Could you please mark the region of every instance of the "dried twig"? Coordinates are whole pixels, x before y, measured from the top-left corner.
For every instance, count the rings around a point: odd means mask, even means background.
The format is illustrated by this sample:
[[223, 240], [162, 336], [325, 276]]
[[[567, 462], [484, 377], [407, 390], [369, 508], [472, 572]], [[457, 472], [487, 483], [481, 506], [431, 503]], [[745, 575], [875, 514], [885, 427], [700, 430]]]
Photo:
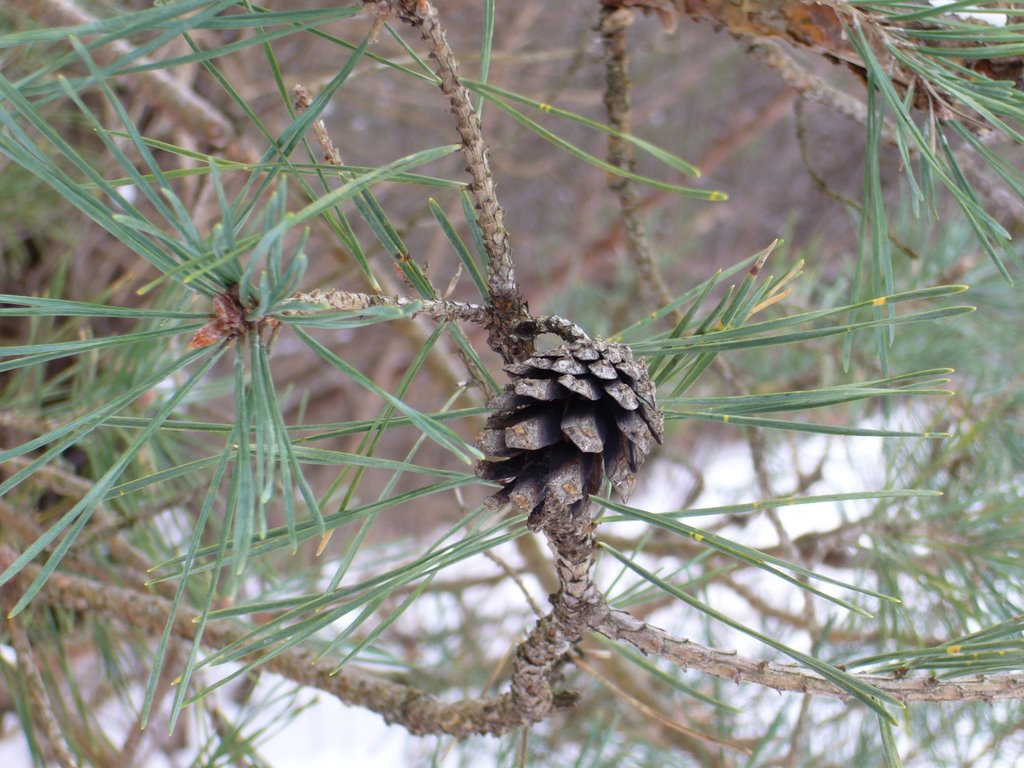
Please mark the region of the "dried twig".
[[[413, 308], [416, 314], [424, 314], [437, 321], [466, 321], [481, 324], [487, 322], [487, 308], [482, 305], [448, 300], [415, 300], [407, 298], [344, 291], [337, 289], [322, 290], [314, 288], [312, 291], [296, 293], [291, 299], [306, 304], [319, 305], [332, 310], [357, 312], [373, 307]], [[288, 313], [296, 315], [313, 314], [307, 310], [295, 310]]]
[[[327, 132], [323, 119], [317, 118], [313, 123], [312, 128], [316, 139], [323, 153], [324, 163], [340, 167], [343, 163], [340, 153]], [[297, 111], [301, 113], [312, 105], [312, 99], [307, 89], [302, 84], [298, 84], [293, 87], [293, 103]]]

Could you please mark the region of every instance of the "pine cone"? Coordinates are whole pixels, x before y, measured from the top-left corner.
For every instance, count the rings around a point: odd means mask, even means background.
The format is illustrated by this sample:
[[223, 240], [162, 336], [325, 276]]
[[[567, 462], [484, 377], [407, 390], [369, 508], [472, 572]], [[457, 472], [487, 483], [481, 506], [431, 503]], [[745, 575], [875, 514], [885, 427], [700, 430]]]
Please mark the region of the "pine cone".
[[606, 474], [623, 500], [627, 500], [635, 487], [635, 473], [652, 448], [652, 441], [663, 441], [663, 415], [656, 406], [655, 387], [648, 377], [645, 362], [634, 361], [631, 350], [626, 345], [587, 340], [538, 354], [522, 362], [504, 366], [513, 381], [488, 404], [498, 410], [490, 418], [476, 445], [489, 456], [478, 464], [477, 473], [481, 478], [505, 483], [504, 487], [486, 501], [493, 507], [509, 501], [520, 511], [530, 513], [529, 524], [534, 531], [541, 527], [547, 510], [567, 507], [577, 514], [599, 488]]

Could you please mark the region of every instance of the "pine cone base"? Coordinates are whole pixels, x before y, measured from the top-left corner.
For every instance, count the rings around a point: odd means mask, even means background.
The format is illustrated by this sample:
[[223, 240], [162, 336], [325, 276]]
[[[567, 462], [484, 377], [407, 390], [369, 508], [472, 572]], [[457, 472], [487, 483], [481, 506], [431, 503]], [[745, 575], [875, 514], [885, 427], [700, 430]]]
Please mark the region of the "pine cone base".
[[627, 345], [588, 340], [536, 354], [525, 361], [504, 366], [512, 381], [488, 403], [495, 409], [476, 445], [488, 456], [477, 465], [478, 477], [502, 483], [504, 487], [485, 502], [492, 508], [509, 502], [519, 511], [529, 514], [528, 524], [532, 530], [540, 530], [547, 516], [560, 509], [579, 516], [606, 476], [622, 499], [627, 501], [635, 486], [637, 470], [653, 447], [663, 439], [663, 416], [656, 403], [655, 390], [643, 361], [636, 361]]

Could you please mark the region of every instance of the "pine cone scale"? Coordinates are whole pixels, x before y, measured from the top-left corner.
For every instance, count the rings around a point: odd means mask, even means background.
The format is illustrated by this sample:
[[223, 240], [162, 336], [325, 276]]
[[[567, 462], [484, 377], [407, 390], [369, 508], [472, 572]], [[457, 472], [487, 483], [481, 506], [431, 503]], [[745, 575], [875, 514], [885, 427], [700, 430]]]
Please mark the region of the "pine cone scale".
[[604, 448], [605, 437], [607, 433], [604, 420], [593, 409], [587, 402], [573, 401], [567, 407], [560, 426], [562, 434], [566, 437], [581, 451], [585, 453], [601, 453]]
[[536, 412], [504, 430], [504, 438], [506, 445], [510, 448], [535, 451], [560, 441], [562, 437], [562, 430], [561, 425], [548, 410]]
[[603, 387], [606, 393], [612, 397], [622, 408], [631, 411], [636, 410], [639, 406], [639, 401], [633, 389], [623, 381], [617, 380], [607, 384]]
[[507, 457], [512, 455], [517, 451], [506, 444], [504, 430], [498, 429], [485, 429], [476, 442], [477, 447], [489, 456], [502, 457]]
[[483, 479], [497, 482], [517, 479], [524, 469], [525, 463], [524, 455], [520, 454], [504, 461], [494, 461], [480, 462], [476, 474]]
[[552, 501], [565, 507], [583, 499], [586, 492], [585, 481], [589, 474], [589, 461], [585, 467], [582, 457], [571, 457], [570, 459], [550, 471], [546, 479], [547, 493], [546, 501]]
[[519, 379], [514, 384], [514, 391], [518, 395], [536, 400], [547, 401], [552, 401], [566, 396], [566, 390], [557, 379]]
[[567, 374], [575, 376], [580, 376], [588, 373], [588, 368], [583, 364], [570, 357], [563, 357], [555, 361], [550, 369], [561, 374]]
[[558, 382], [564, 387], [570, 391], [592, 401], [596, 401], [601, 398], [603, 391], [594, 379], [574, 377], [568, 373], [559, 377]]
[[619, 431], [623, 434], [645, 455], [651, 451], [651, 443], [654, 438], [653, 434], [646, 422], [637, 410], [629, 411], [616, 411], [614, 415]]
[[592, 374], [600, 379], [611, 381], [618, 379], [618, 373], [613, 365], [608, 361], [603, 359], [594, 362], [589, 365], [589, 369]]
[[545, 469], [535, 466], [529, 471], [523, 473], [508, 493], [509, 500], [515, 505], [520, 512], [528, 513], [543, 502], [546, 489], [546, 479], [547, 473]]

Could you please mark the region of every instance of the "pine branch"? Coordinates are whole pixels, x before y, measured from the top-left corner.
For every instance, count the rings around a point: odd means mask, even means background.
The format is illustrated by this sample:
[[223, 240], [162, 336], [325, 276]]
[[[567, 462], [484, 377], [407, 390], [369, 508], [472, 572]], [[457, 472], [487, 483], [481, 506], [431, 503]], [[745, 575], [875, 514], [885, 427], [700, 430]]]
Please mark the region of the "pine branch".
[[[777, 690], [833, 698], [846, 701], [852, 698], [848, 692], [817, 675], [795, 666], [742, 657], [735, 653], [718, 650], [673, 636], [663, 630], [638, 620], [626, 612], [608, 609], [603, 615], [595, 613], [590, 619], [592, 629], [611, 639], [626, 642], [646, 654], [664, 659], [683, 669], [692, 669], [737, 683], [746, 682]], [[954, 702], [1008, 700], [1024, 700], [1024, 673], [999, 675], [973, 675], [967, 679], [939, 680], [933, 677], [906, 677], [860, 674], [853, 675], [856, 679], [892, 696], [905, 704], [913, 702]]]
[[[786, 83], [804, 97], [829, 108], [861, 125], [866, 125], [868, 117], [867, 108], [863, 101], [834, 87], [821, 78], [811, 73], [786, 53], [778, 43], [761, 39], [748, 39], [748, 53], [773, 68]], [[1024, 201], [993, 180], [991, 173], [977, 154], [958, 147], [953, 153], [961, 167], [970, 172], [974, 186], [989, 208], [998, 210], [1009, 218], [1019, 219], [1024, 217]], [[890, 146], [896, 146], [898, 139], [890, 119], [882, 127], [882, 136]], [[915, 144], [909, 144], [906, 149], [912, 158], [920, 154], [920, 148]], [[899, 242], [898, 247], [907, 249]], [[834, 195], [829, 189], [826, 194]], [[842, 201], [848, 204], [854, 201]]]
[[510, 688], [512, 709], [525, 725], [544, 719], [553, 707], [574, 701], [572, 695], [556, 696], [552, 687], [561, 665], [588, 628], [587, 616], [606, 601], [592, 579], [595, 547], [592, 496], [606, 475], [621, 496], [628, 497], [635, 483], [635, 473], [655, 442], [663, 438], [663, 416], [654, 403], [654, 388], [642, 363], [637, 363], [626, 346], [585, 339], [506, 367], [513, 381], [490, 403], [496, 410], [476, 444], [490, 457], [480, 462], [476, 471], [481, 477], [504, 482], [504, 487], [486, 501], [495, 508], [507, 502], [522, 512], [529, 512], [528, 524], [532, 531], [543, 533], [554, 556], [558, 589], [551, 598], [552, 608], [518, 648]]
[[488, 148], [483, 140], [480, 120], [475, 111], [470, 93], [460, 81], [457, 61], [438, 19], [437, 9], [428, 0], [389, 0], [388, 5], [401, 19], [418, 29], [430, 48], [430, 57], [434, 60], [442, 91], [449, 101], [462, 142], [468, 171], [472, 179], [469, 189], [474, 199], [478, 220], [488, 258], [488, 285], [490, 298], [489, 345], [507, 362], [524, 359], [533, 352], [533, 335], [519, 331], [518, 325], [528, 320], [528, 311], [516, 282], [510, 237], [504, 226], [504, 211], [497, 199], [495, 184], [488, 159]]
[[[407, 306], [409, 301], [398, 298], [391, 300], [381, 295], [354, 294], [333, 289], [325, 293], [318, 291], [295, 298], [301, 301], [323, 304], [342, 311], [348, 311], [354, 306], [361, 308], [372, 306]], [[478, 305], [461, 305], [445, 302], [449, 306], [438, 306], [439, 302], [427, 302], [422, 312], [438, 322], [445, 320], [464, 320], [486, 326], [488, 315], [488, 308]], [[312, 128], [315, 139], [320, 146], [325, 164], [339, 166], [343, 164], [341, 154], [328, 133], [323, 120], [318, 118], [313, 123]], [[489, 391], [488, 383], [483, 380], [477, 367], [461, 347], [456, 347], [454, 353], [462, 362], [466, 371], [484, 397]], [[301, 112], [311, 107], [312, 99], [305, 86], [298, 84], [293, 87], [293, 104], [297, 111]], [[451, 387], [458, 386], [459, 377], [455, 374], [456, 368], [452, 361], [446, 357], [443, 363], [445, 368], [441, 377]], [[428, 336], [419, 328], [412, 324], [408, 330], [413, 336], [410, 342], [421, 347]], [[392, 276], [386, 273], [377, 276], [378, 281], [386, 285], [393, 282]], [[375, 29], [383, 24], [387, 14], [379, 14], [375, 23]]]
[[[265, 668], [302, 685], [311, 686], [335, 696], [348, 705], [362, 707], [381, 714], [388, 722], [402, 725], [414, 734], [446, 734], [464, 738], [475, 733], [501, 735], [517, 725], [503, 721], [502, 698], [484, 698], [446, 704], [412, 686], [399, 684], [350, 668], [337, 671], [335, 660], [319, 658], [315, 651], [295, 646], [265, 663]], [[107, 582], [57, 571], [43, 586], [36, 599], [46, 604], [80, 610], [94, 616], [104, 616], [138, 628], [155, 637], [161, 633], [171, 612], [172, 601], [155, 595], [148, 595]], [[236, 623], [224, 620], [211, 620], [204, 625], [203, 644], [213, 648], [223, 648], [243, 640], [248, 630]], [[185, 610], [178, 610], [172, 628], [174, 637], [193, 641], [198, 626]], [[9, 547], [0, 546], [0, 569], [15, 560], [18, 554]], [[33, 564], [24, 569], [25, 579], [33, 579], [41, 568]]]
[[[610, 125], [620, 133], [628, 134], [632, 132], [631, 117], [629, 62], [627, 46], [627, 31], [634, 18], [632, 11], [602, 4], [598, 26], [604, 50], [605, 74], [605, 90], [603, 99]], [[652, 253], [646, 230], [639, 211], [641, 202], [634, 185], [626, 177], [614, 177], [609, 180], [609, 187], [618, 199], [629, 257], [635, 266], [640, 280], [657, 304], [663, 306], [671, 303], [672, 297]], [[631, 144], [614, 135], [608, 135], [608, 162], [633, 173], [636, 166]], [[676, 322], [682, 319], [682, 312], [677, 310], [672, 314]]]
[[575, 700], [570, 696], [556, 697], [551, 685], [567, 655], [588, 629], [586, 617], [605, 601], [591, 579], [595, 546], [592, 533], [591, 507], [588, 503], [575, 513], [568, 505], [553, 511], [545, 521], [542, 530], [554, 555], [560, 590], [552, 597], [553, 610], [539, 621], [527, 639], [517, 650], [510, 688], [512, 708], [521, 716], [524, 724], [539, 722], [545, 718], [553, 706], [566, 706]]
[[[788, 85], [807, 98], [827, 106], [839, 114], [844, 115], [862, 126], [867, 122], [867, 108], [864, 102], [836, 88], [821, 78], [813, 74], [790, 57], [777, 42], [756, 38], [743, 38], [747, 45], [747, 52], [762, 62], [773, 68]], [[887, 141], [895, 141], [890, 125], [888, 129]]]
[[[415, 314], [424, 314], [436, 321], [465, 321], [483, 325], [486, 321], [487, 308], [477, 304], [446, 300], [415, 300], [403, 297], [392, 297], [375, 294], [369, 294], [330, 289], [326, 291], [315, 289], [308, 292], [301, 292], [294, 295], [293, 300], [307, 304], [320, 305], [335, 311], [350, 311], [356, 313], [370, 307], [415, 307]], [[306, 310], [293, 310], [286, 314], [299, 316], [313, 313]]]
[[[856, 5], [841, 2], [825, 4], [803, 0], [783, 0], [779, 2], [759, 0], [737, 4], [724, 0], [673, 0], [683, 12], [697, 20], [709, 20], [722, 25], [734, 36], [762, 40], [781, 40], [795, 47], [811, 51], [833, 62], [844, 62], [856, 71], [864, 69], [864, 64], [851, 42], [848, 32], [849, 27], [860, 27], [879, 39], [890, 39], [901, 22], [908, 30], [927, 30], [938, 27], [931, 19], [921, 18], [910, 21], [900, 20], [894, 28], [888, 17], [889, 13], [896, 16], [906, 12], [904, 7], [892, 8], [884, 2], [873, 8], [864, 3]], [[977, 48], [985, 45], [986, 39], [966, 34], [961, 38], [944, 40], [944, 47], [952, 49], [969, 47], [973, 49], [965, 65], [977, 72], [998, 75], [993, 79], [1012, 79], [1016, 73], [1016, 88], [1022, 88], [1021, 76], [1022, 56], [1013, 54], [1007, 55], [994, 44], [991, 57], [980, 56]], [[906, 74], [897, 56], [887, 56], [883, 66], [898, 80]], [[604, 0], [617, 5], [645, 5], [644, 0]], [[928, 38], [913, 39], [908, 48], [927, 46]], [[904, 80], [908, 86], [913, 78]]]
[[[467, 322], [483, 325], [489, 324], [489, 308], [478, 304], [448, 300], [415, 300], [404, 297], [395, 297], [331, 289], [326, 290], [314, 289], [308, 292], [300, 292], [291, 297], [294, 301], [322, 306], [332, 310], [357, 312], [370, 307], [415, 307], [415, 314], [423, 314], [438, 322], [446, 321]], [[577, 325], [568, 319], [557, 316], [540, 316], [531, 319], [527, 325], [534, 336], [543, 333], [550, 333], [570, 342], [588, 339], [586, 333]], [[292, 315], [314, 314], [307, 310], [293, 310], [286, 313]]]
[[[540, 576], [552, 593], [550, 610], [536, 623], [526, 640], [518, 646], [507, 694], [488, 696], [447, 703], [412, 685], [405, 685], [360, 670], [353, 665], [338, 672], [337, 659], [321, 658], [296, 634], [282, 641], [297, 643], [273, 657], [273, 647], [255, 650], [251, 665], [280, 673], [292, 681], [331, 693], [350, 705], [366, 708], [418, 735], [448, 734], [460, 739], [475, 734], [501, 735], [550, 717], [552, 712], [575, 701], [574, 694], [558, 690], [563, 669], [576, 662], [574, 648], [588, 632], [595, 632], [622, 646], [626, 644], [685, 669], [700, 670], [711, 676], [775, 690], [804, 693], [803, 707], [791, 737], [790, 761], [806, 746], [800, 730], [816, 726], [808, 714], [811, 696], [848, 700], [859, 687], [843, 688], [810, 669], [829, 673], [828, 667], [804, 656], [808, 667], [765, 662], [689, 642], [643, 622], [639, 616], [612, 609], [592, 578], [595, 556], [594, 521], [588, 494], [608, 476], [617, 490], [632, 487], [639, 453], [646, 455], [651, 442], [641, 434], [626, 450], [621, 436], [637, 438], [636, 412], [612, 414], [606, 394], [622, 407], [628, 395], [621, 385], [641, 381], [636, 368], [619, 369], [625, 378], [609, 377], [620, 387], [616, 390], [602, 389], [605, 376], [595, 373], [596, 380], [581, 380], [569, 363], [576, 362], [586, 369], [594, 358], [558, 359], [567, 370], [555, 370], [556, 355], [547, 355], [548, 368], [536, 362], [545, 355], [532, 356], [534, 337], [541, 333], [555, 333], [573, 346], [588, 349], [595, 345], [580, 327], [560, 316], [531, 318], [516, 280], [509, 235], [504, 226], [504, 212], [499, 203], [480, 123], [469, 92], [460, 81], [457, 62], [438, 19], [437, 9], [427, 0], [377, 0], [376, 8], [394, 14], [420, 31], [429, 46], [444, 97], [448, 100], [456, 127], [462, 139], [479, 224], [489, 262], [486, 283], [490, 296], [487, 304], [432, 300], [415, 300], [393, 295], [369, 294], [332, 290], [295, 294], [294, 300], [335, 311], [358, 313], [380, 306], [408, 310], [396, 313], [380, 312], [380, 316], [419, 314], [419, 323], [401, 323], [419, 330], [429, 326], [428, 318], [435, 322], [470, 322], [490, 329], [489, 344], [506, 360], [508, 372], [520, 371], [504, 394], [503, 417], [512, 417], [502, 430], [523, 427], [519, 436], [530, 434], [524, 419], [517, 420], [528, 408], [541, 417], [533, 423], [560, 442], [558, 452], [527, 466], [514, 480], [526, 479], [520, 484], [506, 483], [505, 499], [520, 507], [530, 507], [530, 527], [543, 536], [554, 555], [554, 568]], [[59, 568], [39, 590], [37, 599], [44, 604], [64, 607], [139, 629], [138, 635], [152, 638], [160, 635], [175, 604], [167, 598], [175, 592], [172, 581], [161, 582], [150, 589], [141, 586], [141, 572], [150, 565], [150, 558], [132, 547], [116, 531], [127, 523], [98, 502], [95, 521], [74, 544]], [[778, 14], [759, 0], [737, 6], [717, 0], [690, 0], [689, 13], [728, 16], [734, 33], [791, 39], [816, 29], [819, 36], [810, 41], [796, 40], [828, 56], [837, 55], [852, 66], [857, 66], [857, 55], [844, 39], [833, 38], [833, 17], [841, 22], [846, 14], [861, 14], [857, 18], [881, 17], [881, 11], [863, 11], [850, 5], [820, 6], [794, 0], [783, 0]], [[605, 46], [606, 104], [610, 123], [623, 133], [630, 130], [630, 87], [625, 33], [636, 8], [655, 11], [667, 27], [675, 23], [675, 7], [683, 3], [670, 0], [603, 0], [601, 32]], [[911, 675], [884, 675], [875, 673], [852, 675], [856, 681], [867, 684], [902, 701], [983, 701], [1024, 699], [1024, 674], [1015, 673], [938, 680], [918, 670]], [[662, 302], [670, 302], [646, 239], [639, 211], [651, 198], [639, 199], [632, 185], [626, 180], [612, 187], [620, 202], [624, 232], [631, 257], [649, 287], [653, 285]], [[46, 738], [59, 750], [60, 728], [45, 698], [46, 692], [40, 672], [24, 625], [11, 622], [11, 635], [22, 675], [28, 682], [26, 699]], [[781, 524], [775, 520], [783, 546], [776, 549], [793, 561], [828, 559], [839, 541], [875, 521], [864, 521], [789, 541]], [[0, 547], [0, 570], [19, 557], [14, 548], [21, 537], [38, 540], [40, 533], [36, 517], [0, 499], [0, 526], [15, 537]], [[252, 639], [252, 624], [212, 618], [206, 625], [201, 644], [217, 651]], [[795, 627], [815, 629], [810, 617], [774, 613], [771, 604], [759, 601], [739, 583], [730, 583], [728, 575], [720, 577], [711, 570], [714, 560], [706, 560], [701, 576], [711, 581], [718, 579], [744, 597], [762, 618], [783, 620]], [[93, 485], [65, 470], [43, 468], [34, 475], [38, 486], [70, 499], [82, 499]], [[869, 123], [866, 107], [854, 98], [842, 103], [816, 79], [800, 80], [801, 71], [791, 77], [793, 88], [828, 103], [831, 98], [840, 109]], [[171, 649], [180, 649], [197, 640], [195, 618], [183, 610], [171, 617]], [[183, 125], [214, 143], [225, 140], [216, 124], [220, 115], [202, 109], [201, 114], [183, 117]], [[164, 71], [155, 70], [159, 75], [143, 72], [148, 103], [164, 110], [178, 103], [173, 95], [159, 92]], [[675, 541], [668, 546], [655, 535], [645, 554], [662, 551], [678, 560], [704, 549]], [[609, 143], [610, 162], [625, 171], [633, 168], [631, 145], [615, 136]], [[341, 164], [340, 154], [320, 121], [314, 121], [311, 126], [328, 164]], [[94, 52], [101, 65], [114, 60], [102, 56], [120, 56], [132, 52], [127, 41], [118, 40]], [[62, 386], [70, 380], [76, 387], [92, 383], [72, 370], [63, 378], [49, 379], [49, 373], [43, 372], [47, 386]], [[40, 14], [68, 8], [83, 14], [73, 0], [43, 0]], [[236, 724], [214, 712], [215, 731], [226, 741]], [[154, 690], [158, 699], [168, 684], [174, 663], [166, 664]], [[130, 762], [140, 743], [138, 734], [130, 734], [125, 742], [124, 759]], [[109, 559], [91, 560], [98, 538], [111, 535], [103, 551], [113, 555]], [[26, 429], [26, 423], [11, 411], [0, 412], [0, 422]], [[412, 580], [398, 588], [413, 598], [418, 597], [421, 581]], [[561, 394], [549, 396], [559, 386], [591, 402], [573, 401]], [[291, 443], [289, 428], [282, 419], [280, 447], [288, 448]], [[39, 566], [31, 564], [24, 569], [24, 578], [33, 579], [42, 572]], [[372, 289], [395, 294], [403, 289], [383, 282]], [[620, 429], [618, 443], [605, 443], [603, 438], [615, 428]], [[647, 412], [643, 413], [654, 439], [660, 441], [660, 425], [656, 431]], [[315, 308], [305, 307], [293, 311], [296, 316], [317, 316]], [[535, 545], [541, 537], [521, 537], [517, 543]], [[564, 436], [576, 444], [578, 452], [567, 452]], [[56, 23], [79, 23], [91, 17], [80, 16]], [[852, 636], [838, 631], [829, 635], [829, 641]], [[927, 147], [917, 150], [913, 144], [908, 150], [927, 158]], [[27, 460], [19, 456], [11, 461], [13, 467], [23, 466]], [[291, 499], [292, 486], [286, 483], [282, 498]], [[300, 108], [309, 103], [308, 95], [299, 92]], [[634, 387], [633, 394], [646, 403], [645, 392]], [[244, 403], [245, 377], [237, 378]], [[779, 51], [759, 37], [756, 45]], [[189, 93], [193, 91], [174, 80], [174, 88]], [[160, 432], [160, 440], [153, 440], [155, 454], [166, 434]], [[622, 688], [614, 689], [616, 698], [630, 695]], [[826, 53], [832, 45], [843, 47], [839, 54]], [[766, 465], [755, 461], [763, 481]], [[37, 401], [46, 404], [47, 417], [52, 406], [44, 396]], [[148, 521], [132, 516], [131, 524], [143, 525]], [[902, 561], [908, 568], [917, 566], [917, 559]], [[190, 252], [186, 256], [198, 262], [202, 254]], [[649, 408], [656, 413], [651, 385]], [[385, 16], [379, 16], [374, 28], [379, 31]], [[261, 18], [253, 13], [253, 26], [263, 23]], [[545, 449], [550, 443], [531, 445], [531, 449]], [[910, 90], [898, 91], [910, 103]], [[734, 134], [745, 141], [746, 128]], [[968, 662], [955, 668], [969, 673]], [[702, 739], [702, 732], [681, 730]], [[869, 30], [868, 40], [876, 43], [875, 33]], [[656, 721], [654, 709], [643, 713]], [[412, 453], [403, 466], [413, 467]], [[913, 88], [905, 80], [896, 88]], [[240, 448], [236, 464], [240, 467], [243, 456]], [[275, 381], [268, 378], [268, 388], [276, 388]], [[167, 432], [168, 441], [181, 436]], [[57, 761], [67, 765], [67, 760], [58, 754]], [[645, 604], [645, 610], [659, 603], [654, 601]], [[526, 394], [536, 402], [524, 404]], [[978, 666], [974, 669], [993, 671], [991, 667]], [[282, 640], [285, 631], [281, 631], [274, 640]], [[764, 451], [761, 445], [755, 452], [757, 457]], [[940, 91], [936, 106], [945, 98]], [[39, 339], [40, 349], [49, 340]], [[945, 647], [936, 651], [945, 658]], [[192, 111], [196, 104], [180, 108]], [[424, 295], [440, 295], [424, 289]], [[540, 557], [542, 568], [550, 565]], [[879, 82], [877, 70], [870, 74]], [[342, 483], [341, 475], [332, 492]], [[380, 467], [395, 465], [381, 461]], [[274, 488], [272, 479], [264, 487]], [[372, 632], [367, 642], [377, 639]], [[647, 734], [652, 744], [658, 739]], [[762, 482], [766, 496], [770, 489]], [[355, 494], [355, 482], [348, 489]], [[269, 411], [263, 407], [263, 420]], [[507, 466], [494, 472], [509, 471]], [[431, 588], [442, 588], [434, 581]], [[211, 493], [210, 504], [217, 503]], [[571, 503], [565, 498], [574, 493]], [[638, 656], [629, 649], [630, 658]], [[156, 76], [156, 85], [148, 81]]]
[[[518, 653], [511, 693], [501, 697], [465, 700], [446, 706], [415, 688], [384, 681], [349, 669], [335, 675], [332, 663], [315, 661], [313, 654], [297, 647], [268, 662], [267, 667], [303, 685], [312, 685], [337, 696], [346, 703], [366, 707], [418, 734], [444, 733], [463, 738], [474, 733], [500, 734], [544, 716], [556, 700], [549, 683], [569, 648], [589, 629], [613, 639], [629, 643], [645, 653], [664, 658], [681, 667], [740, 682], [748, 682], [778, 690], [845, 699], [849, 694], [826, 680], [801, 669], [738, 656], [672, 636], [621, 611], [611, 611], [588, 577], [592, 559], [592, 540], [584, 520], [558, 516], [546, 522], [545, 532], [556, 555], [561, 592], [554, 598], [554, 611], [542, 620]], [[157, 634], [170, 610], [170, 601], [92, 579], [56, 572], [39, 595], [47, 603], [108, 616]], [[976, 676], [968, 680], [938, 681], [931, 677], [899, 678], [857, 674], [857, 678], [903, 701], [1024, 700], [1024, 675]], [[236, 642], [245, 635], [245, 630], [233, 623], [210, 621], [203, 641], [217, 649]], [[173, 625], [176, 636], [192, 640], [196, 625], [183, 611]], [[0, 569], [17, 557], [10, 548], [0, 549]], [[33, 578], [39, 567], [28, 566], [25, 578]]]

